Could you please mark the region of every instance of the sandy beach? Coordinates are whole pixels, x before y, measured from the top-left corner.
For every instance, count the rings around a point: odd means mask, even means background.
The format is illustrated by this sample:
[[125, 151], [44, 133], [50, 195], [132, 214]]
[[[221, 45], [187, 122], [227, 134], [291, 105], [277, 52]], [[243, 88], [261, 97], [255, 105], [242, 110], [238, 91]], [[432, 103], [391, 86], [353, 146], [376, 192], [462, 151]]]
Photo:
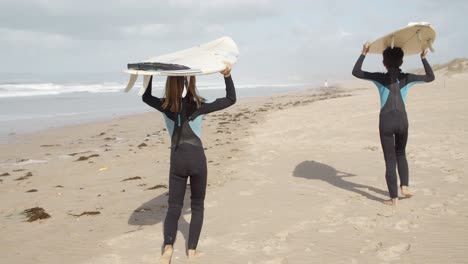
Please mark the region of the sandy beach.
[[[233, 107], [207, 116], [204, 123], [203, 140], [208, 162], [208, 185], [204, 225], [198, 249], [206, 254], [197, 263], [253, 263], [274, 264], [299, 263], [466, 263], [468, 243], [468, 182], [466, 178], [468, 166], [468, 115], [466, 111], [468, 74], [447, 75], [440, 71], [435, 82], [416, 85], [409, 92], [407, 107], [410, 125], [407, 153], [410, 171], [410, 187], [415, 196], [410, 199], [401, 199], [397, 207], [386, 206], [381, 202], [387, 198], [383, 160], [378, 131], [379, 99], [377, 90], [371, 82], [347, 81], [325, 90], [309, 90], [269, 97], [241, 100]], [[0, 146], [0, 263], [60, 263], [79, 264], [158, 263], [162, 241], [162, 224], [166, 211], [169, 162], [169, 138], [161, 115], [157, 111], [105, 121], [53, 129], [31, 135], [13, 136], [10, 143]], [[190, 215], [189, 190], [180, 222], [173, 263], [189, 263], [184, 252]], [[42, 208], [51, 217], [30, 222], [22, 212], [33, 207]]]

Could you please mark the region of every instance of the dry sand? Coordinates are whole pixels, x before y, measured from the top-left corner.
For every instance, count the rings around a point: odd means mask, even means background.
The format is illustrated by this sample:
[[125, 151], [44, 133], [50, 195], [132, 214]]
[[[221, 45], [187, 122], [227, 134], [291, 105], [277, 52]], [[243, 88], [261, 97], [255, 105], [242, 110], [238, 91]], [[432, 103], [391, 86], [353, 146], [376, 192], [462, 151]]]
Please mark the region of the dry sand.
[[[205, 220], [199, 247], [206, 255], [196, 263], [262, 263], [266, 264], [311, 263], [466, 263], [468, 243], [468, 189], [466, 176], [468, 160], [467, 74], [441, 78], [432, 83], [414, 86], [409, 93], [407, 108], [410, 122], [410, 130], [407, 151], [410, 170], [410, 185], [415, 197], [401, 200], [396, 208], [381, 203], [387, 196], [383, 162], [378, 132], [379, 99], [377, 90], [371, 83], [358, 81], [342, 82], [339, 89], [319, 93], [312, 91], [241, 101], [227, 111], [217, 112], [205, 118], [203, 135], [209, 170], [209, 183], [206, 201]], [[38, 134], [13, 138], [14, 143], [0, 146], [0, 263], [60, 263], [79, 264], [158, 263], [162, 241], [162, 223], [166, 209], [169, 160], [169, 139], [160, 114], [156, 112], [107, 121], [49, 130]], [[188, 194], [180, 222], [173, 263], [189, 263], [184, 252], [190, 218]], [[50, 218], [29, 222], [21, 212], [32, 207], [43, 208]]]

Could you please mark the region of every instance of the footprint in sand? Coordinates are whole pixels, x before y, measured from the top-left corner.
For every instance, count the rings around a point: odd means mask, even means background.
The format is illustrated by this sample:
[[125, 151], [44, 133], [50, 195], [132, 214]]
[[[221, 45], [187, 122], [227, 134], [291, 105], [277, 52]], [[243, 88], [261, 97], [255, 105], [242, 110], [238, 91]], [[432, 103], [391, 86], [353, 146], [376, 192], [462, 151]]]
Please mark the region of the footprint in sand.
[[412, 230], [410, 229], [414, 229], [418, 227], [418, 225], [405, 219], [404, 219], [402, 220], [401, 220], [394, 225], [394, 229], [399, 230], [397, 231], [408, 232]]
[[391, 261], [400, 259], [400, 256], [404, 253], [410, 250], [411, 246], [410, 244], [406, 243], [401, 243], [387, 248], [383, 248], [377, 251], [377, 257], [385, 261]]
[[444, 177], [444, 182], [451, 183], [455, 183], [459, 182], [460, 177], [456, 175], [449, 175]]
[[265, 241], [262, 250], [265, 254], [270, 255], [273, 253], [279, 253], [284, 252], [286, 248], [285, 249], [284, 243], [287, 239], [289, 235], [289, 232], [285, 231], [287, 232], [282, 232], [277, 234], [272, 238]]
[[306, 229], [306, 227], [310, 224], [314, 223], [314, 221], [313, 221], [305, 220], [307, 221], [302, 221], [297, 223], [290, 228], [288, 232], [291, 233], [295, 233], [300, 232]]
[[245, 191], [242, 191], [238, 194], [241, 196], [251, 196], [255, 193], [254, 192], [253, 190], [249, 190]]
[[441, 203], [436, 203], [432, 204], [425, 208], [425, 209], [429, 211], [433, 210], [437, 210], [443, 208], [444, 205]]
[[254, 248], [256, 248], [253, 242], [251, 241], [247, 241], [240, 239], [234, 239], [231, 243], [231, 244], [226, 247], [237, 252], [240, 254], [245, 255], [249, 254]]
[[146, 240], [149, 242], [147, 243], [152, 243], [157, 240], [157, 236], [147, 236], [147, 233], [143, 232], [131, 232], [133, 233], [128, 233], [120, 235], [110, 239], [103, 241], [105, 244], [115, 249], [123, 249], [130, 248], [134, 246], [135, 241], [139, 241]]
[[422, 189], [424, 197], [425, 196], [433, 196], [434, 193], [433, 192], [431, 189], [423, 188], [425, 189]]
[[216, 246], [218, 242], [217, 241], [217, 240], [211, 237], [206, 237], [201, 239], [200, 238], [198, 245], [203, 247], [206, 248], [210, 246]]
[[455, 170], [450, 168], [442, 167], [441, 166], [440, 171], [446, 174], [451, 174], [455, 172]]
[[347, 223], [353, 225], [354, 228], [360, 231], [373, 232], [376, 226], [376, 221], [375, 219], [371, 219], [367, 217], [350, 217], [346, 219], [346, 221]]
[[382, 248], [383, 244], [382, 242], [378, 241], [373, 241], [367, 240], [368, 244], [360, 249], [360, 254], [364, 254], [368, 252], [374, 252], [374, 253], [378, 251], [378, 250]]
[[318, 232], [321, 233], [334, 233], [337, 231], [333, 229], [319, 229]]
[[120, 255], [114, 254], [106, 254], [93, 259], [82, 263], [83, 264], [117, 264], [122, 263], [122, 258]]
[[289, 263], [287, 259], [288, 258], [282, 257], [284, 258], [277, 258], [270, 260], [259, 262], [262, 264], [285, 264]]

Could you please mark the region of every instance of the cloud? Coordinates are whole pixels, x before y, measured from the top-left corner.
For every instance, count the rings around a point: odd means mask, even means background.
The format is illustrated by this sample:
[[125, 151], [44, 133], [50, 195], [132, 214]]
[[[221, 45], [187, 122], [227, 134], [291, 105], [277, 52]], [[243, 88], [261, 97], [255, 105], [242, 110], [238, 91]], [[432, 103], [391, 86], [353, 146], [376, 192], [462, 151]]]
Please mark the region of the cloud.
[[19, 30], [6, 28], [0, 28], [0, 41], [5, 45], [13, 45], [19, 47], [39, 47], [54, 48], [63, 47], [69, 45], [73, 43], [73, 39], [68, 36], [52, 33], [23, 30]]
[[[154, 1], [146, 0], [135, 1], [125, 0], [118, 1], [104, 0], [97, 1], [91, 0], [72, 1], [54, 0], [18, 0], [16, 1], [1, 1], [0, 6], [0, 23], [3, 27], [20, 30], [34, 31], [68, 35], [81, 39], [120, 39], [127, 36], [129, 31], [133, 31], [137, 28], [154, 32], [156, 25], [183, 25], [180, 27], [174, 26], [175, 29], [187, 28], [194, 24], [193, 30], [199, 30], [198, 24], [217, 24], [221, 25], [243, 21], [253, 21], [276, 14], [276, 10], [272, 0], [261, 0], [257, 1], [243, 0], [234, 1], [218, 0], [193, 1], [187, 0]], [[127, 28], [122, 33], [121, 28]]]
[[[234, 70], [236, 76], [257, 80], [270, 78], [296, 80], [309, 80], [338, 75], [351, 78], [349, 72], [365, 41], [375, 39], [412, 21], [429, 21], [436, 27], [438, 34], [435, 46], [437, 52], [429, 56], [432, 63], [443, 63], [455, 57], [468, 56], [464, 45], [468, 40], [465, 28], [465, 12], [468, 8], [468, 1], [454, 0], [449, 4], [435, 0], [396, 1], [365, 1], [358, 3], [342, 0], [316, 1], [242, 0], [235, 1], [219, 0], [120, 0], [116, 1], [106, 0], [16, 0], [12, 1], [0, 1], [0, 46], [4, 63], [0, 67], [0, 71], [22, 71], [63, 72], [85, 71], [94, 72], [112, 71], [119, 72], [127, 63], [193, 46], [226, 35], [231, 36], [238, 44], [241, 52], [239, 61]], [[366, 68], [381, 70], [380, 57], [366, 59]], [[404, 61], [409, 68], [420, 67], [420, 62], [416, 57]], [[29, 61], [27, 65], [20, 62]]]

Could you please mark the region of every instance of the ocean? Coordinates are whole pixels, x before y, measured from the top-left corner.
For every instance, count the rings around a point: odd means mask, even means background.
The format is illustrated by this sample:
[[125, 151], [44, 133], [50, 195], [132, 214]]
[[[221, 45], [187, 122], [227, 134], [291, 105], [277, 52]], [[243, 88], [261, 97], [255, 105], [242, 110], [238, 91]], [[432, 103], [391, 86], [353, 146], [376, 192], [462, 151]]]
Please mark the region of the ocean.
[[[143, 103], [137, 93], [142, 84], [138, 82], [130, 93], [123, 93], [126, 83], [108, 82], [102, 83], [66, 83], [62, 84], [52, 83], [6, 83], [0, 84], [0, 142], [7, 142], [9, 135], [31, 133], [46, 129], [101, 120], [155, 110]], [[268, 96], [285, 92], [302, 90], [308, 86], [304, 84], [249, 84], [235, 83], [238, 99], [261, 96]], [[225, 96], [225, 88], [223, 80], [219, 82], [198, 82], [197, 87], [200, 94], [207, 99], [213, 99]], [[164, 82], [154, 82], [153, 95], [163, 97]]]

